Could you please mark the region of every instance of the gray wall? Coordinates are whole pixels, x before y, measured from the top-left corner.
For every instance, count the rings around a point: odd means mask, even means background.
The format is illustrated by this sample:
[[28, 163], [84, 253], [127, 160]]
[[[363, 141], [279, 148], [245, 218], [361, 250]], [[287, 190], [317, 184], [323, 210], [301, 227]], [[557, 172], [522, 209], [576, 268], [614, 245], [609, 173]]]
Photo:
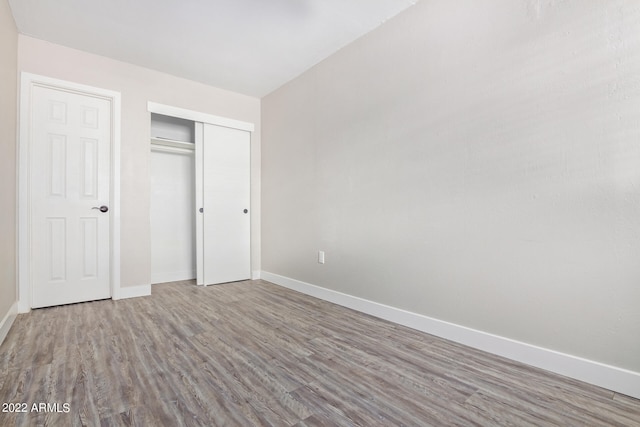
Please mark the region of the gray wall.
[[17, 54], [18, 34], [7, 0], [0, 0], [0, 208], [0, 321], [4, 318], [17, 298], [16, 291], [16, 149], [17, 107]]
[[[640, 372], [640, 3], [635, 1], [424, 0], [262, 99], [262, 270], [388, 305], [553, 350]], [[326, 250], [326, 265], [317, 264], [317, 250]]]

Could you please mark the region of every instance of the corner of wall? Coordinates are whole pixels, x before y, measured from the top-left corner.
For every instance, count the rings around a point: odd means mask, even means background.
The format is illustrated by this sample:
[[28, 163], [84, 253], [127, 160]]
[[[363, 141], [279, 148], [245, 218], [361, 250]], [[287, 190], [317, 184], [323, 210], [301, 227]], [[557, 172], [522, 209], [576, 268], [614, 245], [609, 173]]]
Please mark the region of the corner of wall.
[[2, 344], [8, 333], [13, 323], [17, 316], [18, 312], [18, 304], [16, 301], [10, 308], [8, 312], [0, 322], [0, 345]]
[[17, 245], [16, 247], [17, 171], [16, 153], [17, 129], [18, 60], [18, 32], [8, 1], [2, 0], [0, 6], [0, 203], [3, 207], [5, 214], [0, 222], [0, 234], [2, 238], [0, 242], [0, 315], [0, 341], [6, 334], [17, 312], [17, 291], [16, 280], [17, 274], [16, 257]]

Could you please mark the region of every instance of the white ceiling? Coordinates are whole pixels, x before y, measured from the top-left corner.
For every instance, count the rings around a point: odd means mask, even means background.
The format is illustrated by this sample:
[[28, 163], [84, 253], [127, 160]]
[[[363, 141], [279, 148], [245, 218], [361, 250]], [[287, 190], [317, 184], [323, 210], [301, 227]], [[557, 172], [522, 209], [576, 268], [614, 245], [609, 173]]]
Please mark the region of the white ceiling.
[[244, 94], [260, 97], [269, 93], [419, 0], [9, 0], [20, 33], [70, 47], [124, 61]]

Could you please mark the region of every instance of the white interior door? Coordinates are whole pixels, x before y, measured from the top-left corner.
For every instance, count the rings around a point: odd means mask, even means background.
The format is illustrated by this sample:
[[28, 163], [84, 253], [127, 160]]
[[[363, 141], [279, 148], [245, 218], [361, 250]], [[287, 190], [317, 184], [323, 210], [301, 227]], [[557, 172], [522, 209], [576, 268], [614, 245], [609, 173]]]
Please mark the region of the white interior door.
[[251, 279], [250, 248], [250, 133], [242, 130], [208, 124], [203, 124], [203, 139], [196, 137], [196, 190], [202, 193], [198, 197], [202, 211], [197, 214], [201, 222], [197, 228], [198, 250], [198, 274], [197, 283], [206, 285]]
[[111, 297], [110, 280], [110, 214], [108, 210], [110, 199], [110, 165], [112, 133], [111, 126], [111, 105], [108, 99], [40, 86], [33, 86], [31, 102], [29, 183], [31, 205], [30, 258], [32, 307], [41, 307], [107, 298]]

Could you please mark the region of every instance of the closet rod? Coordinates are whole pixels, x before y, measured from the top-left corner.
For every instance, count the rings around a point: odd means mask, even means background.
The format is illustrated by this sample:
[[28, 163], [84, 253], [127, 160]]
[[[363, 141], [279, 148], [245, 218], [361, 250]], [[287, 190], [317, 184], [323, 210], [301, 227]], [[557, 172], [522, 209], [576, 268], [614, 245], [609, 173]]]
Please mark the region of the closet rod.
[[161, 152], [181, 154], [192, 154], [196, 153], [194, 149], [166, 146], [151, 144], [150, 149], [151, 147], [151, 151], [156, 152]]
[[152, 151], [160, 151], [182, 153], [187, 153], [195, 151], [195, 143], [173, 140], [165, 138], [153, 137], [151, 139], [151, 147]]
[[183, 148], [188, 149], [194, 149], [195, 145], [193, 142], [182, 141], [159, 137], [151, 137], [151, 145], [157, 145], [175, 147]]

